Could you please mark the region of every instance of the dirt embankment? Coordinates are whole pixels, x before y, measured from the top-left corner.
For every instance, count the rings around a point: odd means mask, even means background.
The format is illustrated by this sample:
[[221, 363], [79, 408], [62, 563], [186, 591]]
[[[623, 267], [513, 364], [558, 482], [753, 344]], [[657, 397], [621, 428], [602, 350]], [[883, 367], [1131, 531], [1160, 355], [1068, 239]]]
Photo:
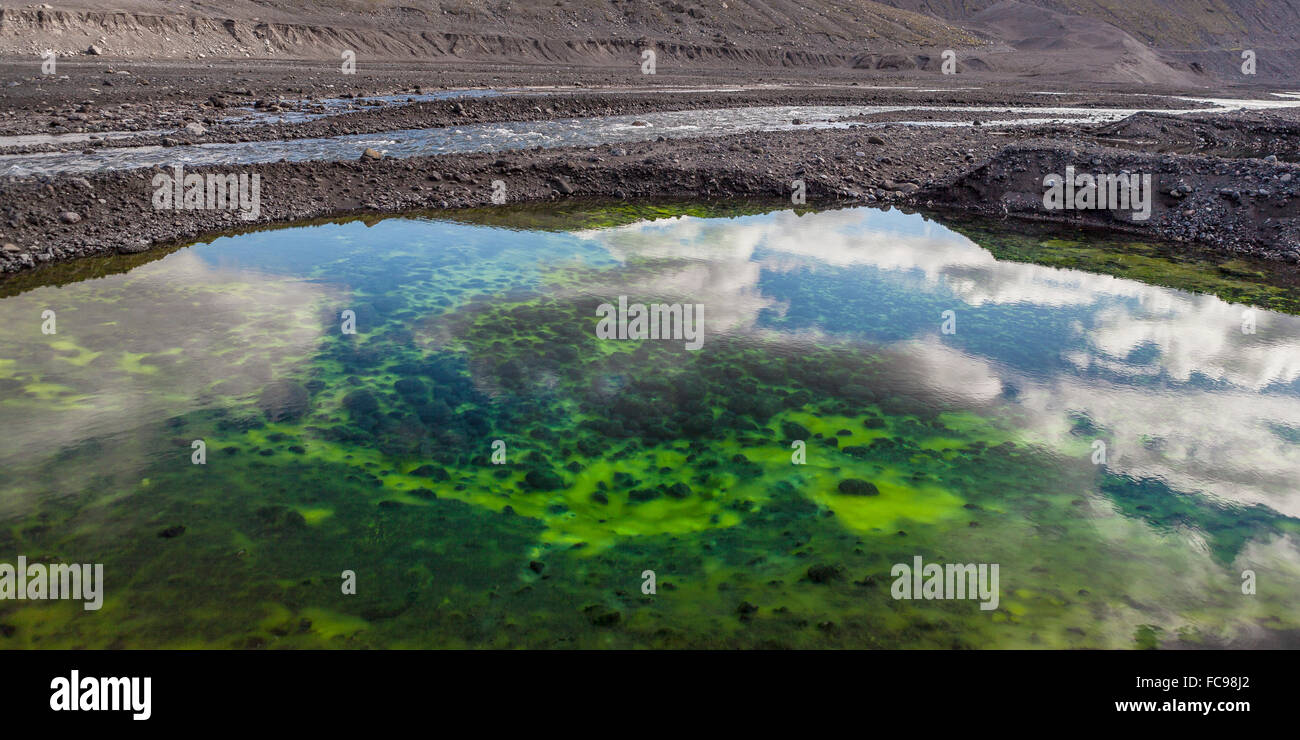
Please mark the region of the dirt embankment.
[[[1268, 159], [1234, 159], [1189, 155], [1150, 154], [1040, 140], [1023, 142], [1005, 148], [986, 163], [960, 175], [931, 184], [916, 196], [940, 207], [971, 211], [988, 216], [999, 216], [1086, 226], [1133, 234], [1145, 239], [1208, 244], [1221, 251], [1300, 263], [1300, 165]], [[1149, 177], [1151, 191], [1139, 196], [1145, 203], [1139, 207], [1131, 192], [1127, 207], [1098, 207], [1100, 198], [1090, 201], [1070, 196], [1064, 181], [1072, 171], [1080, 193], [1086, 184], [1079, 176], [1115, 175]], [[1062, 190], [1053, 192], [1053, 182], [1061, 182]], [[1149, 210], [1144, 219], [1136, 215]]]
[[1280, 112], [1258, 111], [1229, 114], [1184, 114], [1140, 113], [1110, 124], [1095, 127], [1091, 132], [1099, 144], [1155, 153], [1202, 153], [1223, 156], [1263, 158], [1272, 155], [1291, 161], [1300, 160], [1300, 124], [1294, 111]]

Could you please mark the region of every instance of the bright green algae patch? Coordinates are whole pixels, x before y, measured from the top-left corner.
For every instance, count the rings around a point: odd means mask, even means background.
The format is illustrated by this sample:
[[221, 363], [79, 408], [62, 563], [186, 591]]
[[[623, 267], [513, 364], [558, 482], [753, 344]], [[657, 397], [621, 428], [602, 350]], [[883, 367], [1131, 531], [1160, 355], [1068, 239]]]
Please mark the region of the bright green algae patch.
[[[625, 286], [690, 266], [685, 257], [611, 256], [598, 242], [461, 225], [387, 221], [318, 227], [286, 243], [269, 233], [237, 246], [214, 242], [211, 263], [188, 250], [115, 278], [31, 291], [0, 303], [7, 333], [0, 335], [3, 426], [41, 419], [30, 445], [4, 449], [0, 494], [0, 551], [63, 562], [102, 562], [108, 582], [104, 609], [90, 613], [71, 602], [0, 604], [5, 647], [1138, 647], [1153, 644], [1228, 644], [1244, 630], [1284, 636], [1297, 628], [1296, 588], [1270, 588], [1243, 600], [1238, 571], [1254, 564], [1278, 584], [1300, 583], [1284, 544], [1297, 522], [1262, 506], [1239, 518], [1216, 501], [1118, 476], [1040, 443], [997, 403], [972, 407], [918, 376], [906, 347], [841, 338], [721, 331], [696, 353], [675, 342], [603, 342], [595, 339], [596, 306]], [[890, 597], [890, 567], [920, 555], [928, 562], [1000, 563], [1000, 607], [982, 612], [975, 601], [902, 601]], [[59, 334], [41, 336], [38, 316], [46, 306], [59, 311]], [[668, 284], [639, 298], [677, 302], [689, 296]], [[344, 309], [356, 313], [357, 335], [337, 331]], [[357, 573], [357, 594], [339, 593], [344, 570]], [[190, 464], [194, 439], [206, 443], [207, 465]], [[641, 592], [646, 569], [657, 573], [657, 594]]]

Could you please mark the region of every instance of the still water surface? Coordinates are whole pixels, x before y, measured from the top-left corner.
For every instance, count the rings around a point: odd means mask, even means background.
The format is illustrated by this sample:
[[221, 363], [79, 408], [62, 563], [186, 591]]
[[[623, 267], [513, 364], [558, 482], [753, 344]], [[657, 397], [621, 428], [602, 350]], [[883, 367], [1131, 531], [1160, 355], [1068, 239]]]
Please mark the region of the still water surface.
[[[0, 601], [0, 647], [409, 647], [454, 646], [611, 647], [1135, 647], [1296, 645], [1300, 606], [1300, 328], [1295, 293], [1248, 265], [1166, 260], [1150, 248], [945, 226], [920, 215], [864, 208], [825, 212], [590, 207], [576, 212], [486, 211], [452, 221], [415, 217], [324, 224], [222, 237], [95, 280], [7, 288], [0, 318], [0, 559], [104, 563], [107, 595], [99, 612], [72, 602]], [[704, 347], [688, 352], [679, 341], [597, 341], [596, 306], [619, 300], [704, 305]], [[981, 611], [979, 601], [893, 599], [892, 566], [924, 562], [999, 565], [998, 608]], [[357, 594], [341, 594], [341, 573], [356, 573]], [[44, 310], [55, 311], [57, 334], [41, 333]], [[357, 333], [341, 332], [342, 311], [355, 312]], [[193, 440], [203, 440], [207, 464], [193, 465]], [[1245, 570], [1257, 574], [1257, 593], [1242, 594]], [[656, 594], [643, 593], [645, 571], [655, 571]]]

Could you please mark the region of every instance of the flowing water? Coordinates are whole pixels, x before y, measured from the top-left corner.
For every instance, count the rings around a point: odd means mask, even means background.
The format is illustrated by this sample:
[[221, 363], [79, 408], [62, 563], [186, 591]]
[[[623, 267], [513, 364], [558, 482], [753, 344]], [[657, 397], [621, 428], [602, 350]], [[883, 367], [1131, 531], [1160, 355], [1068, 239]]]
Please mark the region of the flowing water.
[[[658, 139], [714, 137], [750, 132], [888, 125], [855, 121], [853, 117], [907, 112], [916, 114], [918, 118], [887, 124], [943, 127], [970, 126], [977, 117], [986, 127], [1062, 123], [1084, 125], [1117, 121], [1144, 110], [1140, 108], [1112, 108], [1064, 107], [863, 105], [859, 106], [763, 106], [721, 109], [656, 112], [632, 115], [533, 121], [513, 121], [315, 138], [174, 146], [106, 147], [80, 152], [54, 152], [0, 156], [0, 176], [15, 177], [182, 165], [254, 164], [281, 161], [332, 161], [356, 159], [365, 148], [374, 148], [397, 158], [534, 148], [583, 147]], [[1254, 101], [1243, 100], [1185, 99], [1221, 111], [1263, 106], [1276, 108], [1299, 106], [1296, 100]], [[926, 113], [955, 113], [969, 114], [972, 120], [942, 121], [924, 119]]]
[[[327, 223], [223, 237], [166, 254], [75, 263], [0, 284], [0, 562], [103, 563], [106, 595], [98, 612], [73, 601], [0, 601], [0, 647], [1060, 647], [1295, 646], [1300, 625], [1300, 295], [1293, 282], [1248, 263], [1172, 257], [1149, 245], [1006, 233], [985, 225], [943, 225], [919, 215], [863, 208], [827, 212], [588, 205], [464, 212], [455, 221], [418, 217]], [[703, 305], [704, 341], [597, 339], [598, 305], [628, 301]], [[992, 599], [896, 599], [895, 564], [998, 565]], [[344, 594], [345, 572], [355, 574], [356, 594]], [[1258, 587], [1243, 594], [1246, 570]]]

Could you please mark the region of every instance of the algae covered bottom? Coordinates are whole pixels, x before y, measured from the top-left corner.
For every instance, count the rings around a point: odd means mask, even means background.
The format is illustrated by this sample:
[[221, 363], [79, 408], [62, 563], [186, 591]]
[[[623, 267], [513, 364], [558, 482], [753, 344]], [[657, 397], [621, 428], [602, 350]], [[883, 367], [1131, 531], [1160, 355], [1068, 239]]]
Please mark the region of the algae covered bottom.
[[[71, 600], [0, 600], [0, 647], [834, 647], [899, 648], [1293, 646], [1300, 642], [1300, 320], [1292, 282], [1256, 265], [1172, 255], [1152, 246], [1000, 233], [994, 225], [953, 225], [899, 212], [586, 206], [482, 209], [443, 219], [413, 217], [329, 223], [223, 237], [164, 255], [71, 265], [0, 286], [0, 563], [102, 563], [102, 608]], [[599, 305], [628, 301], [704, 306], [703, 346], [693, 352], [680, 341], [598, 339]], [[923, 563], [997, 565], [996, 598], [900, 598], [896, 566]]]

